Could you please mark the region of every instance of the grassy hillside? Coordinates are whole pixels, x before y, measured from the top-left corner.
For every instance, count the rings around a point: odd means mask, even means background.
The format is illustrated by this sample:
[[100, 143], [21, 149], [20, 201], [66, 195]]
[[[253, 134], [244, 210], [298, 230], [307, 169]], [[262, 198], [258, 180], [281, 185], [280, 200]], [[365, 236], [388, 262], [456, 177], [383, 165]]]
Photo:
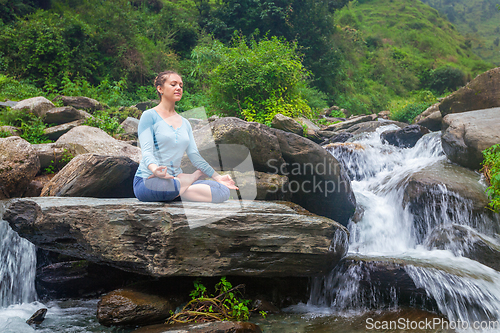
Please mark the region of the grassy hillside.
[[[354, 110], [377, 111], [391, 104], [391, 100], [409, 96], [413, 90], [431, 90], [438, 95], [455, 89], [480, 73], [494, 66], [482, 60], [474, 53], [466, 38], [457, 31], [453, 24], [436, 10], [419, 1], [409, 0], [360, 0], [354, 1], [335, 13], [335, 21], [338, 27], [336, 44], [344, 56], [343, 70], [344, 74], [336, 100], [340, 106]], [[462, 74], [463, 80], [458, 79]]]
[[500, 0], [421, 0], [425, 3], [431, 6], [447, 17], [457, 28], [472, 44], [473, 51], [483, 59], [493, 63], [500, 67]]

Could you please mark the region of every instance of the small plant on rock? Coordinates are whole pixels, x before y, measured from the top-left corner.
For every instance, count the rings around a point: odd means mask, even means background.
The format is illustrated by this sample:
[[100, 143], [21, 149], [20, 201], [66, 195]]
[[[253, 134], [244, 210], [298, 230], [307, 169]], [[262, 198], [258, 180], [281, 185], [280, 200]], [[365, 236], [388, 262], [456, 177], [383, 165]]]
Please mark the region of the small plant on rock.
[[250, 300], [240, 299], [241, 291], [245, 286], [241, 284], [235, 287], [223, 276], [219, 282], [215, 286], [216, 295], [209, 295], [206, 287], [198, 280], [194, 282], [195, 289], [190, 293], [191, 299], [183, 309], [178, 313], [172, 315], [167, 322], [172, 324], [177, 323], [199, 322], [204, 322], [228, 320], [248, 320], [250, 315], [250, 311], [248, 307]]
[[490, 185], [486, 191], [491, 201], [489, 205], [489, 208], [496, 212], [500, 212], [500, 144], [497, 144], [483, 151], [484, 160], [483, 163], [483, 172]]

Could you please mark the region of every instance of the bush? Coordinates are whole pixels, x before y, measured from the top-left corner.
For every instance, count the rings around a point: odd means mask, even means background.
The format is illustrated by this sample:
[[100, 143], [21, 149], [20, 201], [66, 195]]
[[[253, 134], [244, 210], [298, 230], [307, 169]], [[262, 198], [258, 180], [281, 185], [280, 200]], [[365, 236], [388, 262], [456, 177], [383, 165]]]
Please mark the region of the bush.
[[415, 118], [429, 107], [437, 101], [436, 97], [429, 91], [421, 91], [413, 94], [410, 98], [401, 100], [396, 100], [391, 102], [390, 109], [391, 113], [390, 115], [391, 119], [402, 122], [411, 123]]
[[490, 185], [487, 189], [487, 193], [491, 201], [489, 206], [493, 211], [498, 212], [500, 211], [500, 144], [497, 144], [483, 151], [484, 160], [483, 163], [483, 172], [486, 176], [489, 181]]
[[10, 108], [6, 108], [6, 110], [0, 112], [0, 125], [5, 125], [14, 126], [20, 128], [22, 133], [21, 137], [27, 141], [33, 144], [47, 143], [51, 142], [44, 133], [44, 131], [47, 126], [43, 123], [42, 119], [32, 114], [27, 113], [22, 110], [11, 110]]
[[99, 111], [95, 111], [92, 118], [88, 118], [84, 124], [85, 125], [99, 128], [107, 133], [112, 136], [116, 134], [120, 134], [124, 132], [123, 128], [120, 125], [119, 118], [114, 115], [108, 110], [101, 110]]
[[449, 66], [444, 66], [446, 67], [441, 67], [435, 70], [431, 71], [430, 78], [429, 88], [439, 94], [445, 93], [443, 92], [447, 91], [455, 91], [459, 87], [465, 85], [465, 74], [458, 68], [453, 67]]
[[0, 101], [3, 101], [7, 99], [16, 101], [30, 98], [40, 96], [44, 96], [45, 94], [41, 89], [31, 84], [23, 82], [19, 82], [7, 76], [0, 74]]
[[[254, 121], [269, 124], [276, 113], [282, 113], [291, 117], [310, 114], [311, 110], [305, 99], [300, 96], [299, 87], [306, 77], [307, 72], [303, 66], [297, 51], [297, 45], [274, 37], [257, 42], [252, 39], [247, 43], [243, 37], [235, 37], [232, 47], [226, 47], [218, 42], [214, 42], [211, 48], [206, 50], [201, 57], [201, 50], [195, 50], [200, 59], [205, 58], [213, 66], [217, 64], [208, 74], [209, 90], [211, 105], [215, 110], [227, 116], [233, 116], [242, 117], [249, 121]], [[199, 68], [204, 66], [202, 59]], [[214, 55], [210, 57], [205, 54]]]

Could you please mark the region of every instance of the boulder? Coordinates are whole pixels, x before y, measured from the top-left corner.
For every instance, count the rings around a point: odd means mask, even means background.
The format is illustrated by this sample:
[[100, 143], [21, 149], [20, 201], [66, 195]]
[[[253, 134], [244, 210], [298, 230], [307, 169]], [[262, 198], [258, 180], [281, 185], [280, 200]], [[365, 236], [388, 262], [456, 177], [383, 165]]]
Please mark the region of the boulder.
[[330, 138], [336, 135], [336, 133], [331, 131], [327, 131], [322, 130], [315, 132], [316, 134], [324, 139], [326, 138]]
[[26, 191], [27, 187], [37, 174], [40, 168], [40, 162], [36, 154], [29, 143], [20, 137], [14, 136], [6, 138], [0, 138], [0, 199], [19, 197]]
[[473, 169], [479, 169], [483, 160], [482, 151], [496, 144], [500, 143], [500, 133], [498, 124], [500, 123], [500, 108], [494, 108], [490, 109], [480, 110], [446, 115], [443, 120], [442, 147], [447, 156], [451, 161], [463, 166]]
[[21, 134], [21, 130], [16, 127], [12, 126], [0, 126], [0, 132], [9, 133], [11, 137], [12, 136], [20, 136]]
[[442, 117], [441, 113], [439, 109], [439, 104], [441, 103], [436, 103], [428, 108], [422, 113], [415, 118], [413, 122], [419, 125], [427, 128], [432, 131], [441, 131]]
[[346, 132], [342, 132], [336, 135], [335, 132], [331, 132], [335, 134], [334, 135], [330, 138], [326, 140], [321, 144], [323, 146], [332, 143], [343, 143], [345, 142], [354, 136], [352, 133]]
[[341, 133], [346, 133], [344, 132], [350, 133], [354, 135], [356, 135], [364, 133], [370, 133], [374, 132], [380, 127], [392, 125], [395, 125], [401, 128], [408, 126], [408, 124], [400, 122], [387, 120], [383, 120], [385, 121], [369, 121], [361, 123], [356, 124], [346, 129], [341, 131]]
[[83, 109], [91, 111], [101, 110], [104, 109], [103, 105], [102, 105], [97, 101], [94, 99], [86, 97], [80, 96], [59, 96], [54, 99], [55, 100], [62, 100], [64, 106], [71, 106], [77, 109]]
[[98, 128], [87, 126], [79, 126], [72, 129], [57, 140], [56, 143], [61, 144], [66, 143], [79, 144], [85, 148], [90, 153], [101, 155], [114, 156], [123, 156], [128, 157], [138, 163], [141, 161], [141, 152], [140, 148], [131, 145], [115, 139], [102, 130]]
[[272, 127], [275, 128], [288, 132], [303, 136], [304, 130], [301, 124], [292, 118], [283, 115], [279, 113], [277, 114], [276, 114], [272, 120]]
[[136, 138], [138, 137], [138, 130], [139, 120], [135, 118], [131, 117], [127, 117], [121, 124], [121, 126], [124, 130], [126, 135], [132, 136]]
[[39, 117], [44, 117], [47, 111], [51, 109], [55, 108], [55, 105], [50, 101], [44, 97], [34, 97], [32, 98], [26, 99], [19, 102], [14, 106], [11, 107], [12, 110], [25, 110], [25, 112], [31, 113]]
[[[197, 146], [201, 154], [210, 165], [218, 169], [219, 164], [219, 153], [222, 160], [222, 170], [229, 170], [239, 165], [247, 158], [249, 153], [252, 159], [253, 167], [256, 171], [269, 172], [282, 165], [284, 161], [281, 155], [280, 148], [278, 140], [271, 129], [263, 124], [252, 122], [247, 122], [238, 118], [228, 117], [213, 120], [209, 126], [204, 126], [193, 132]], [[215, 143], [219, 146], [217, 150]]]
[[450, 224], [444, 225], [434, 229], [426, 241], [426, 246], [429, 250], [434, 249], [450, 250], [457, 256], [464, 256], [479, 262], [500, 272], [500, 246], [496, 240], [481, 234], [469, 227], [461, 225]]
[[281, 167], [274, 172], [287, 175], [289, 179], [289, 186], [288, 190], [291, 194], [291, 200], [313, 213], [333, 219], [346, 226], [349, 219], [355, 211], [356, 201], [351, 188], [350, 180], [341, 164], [327, 151], [320, 146], [300, 136], [275, 129], [274, 132], [279, 141], [281, 152], [285, 161], [286, 171]]
[[97, 318], [100, 324], [107, 326], [115, 325], [118, 326], [126, 326], [147, 325], [164, 322], [176, 308], [179, 304], [163, 297], [128, 288], [113, 291], [100, 299], [97, 306]]
[[79, 120], [86, 119], [92, 117], [90, 114], [82, 110], [78, 110], [70, 106], [60, 107], [48, 110], [45, 115], [44, 122], [48, 124], [56, 124], [58, 125], [68, 123]]
[[306, 128], [306, 132], [310, 130], [311, 131], [313, 132], [321, 130], [320, 129], [320, 127], [319, 127], [310, 120], [304, 117], [299, 117], [295, 119], [295, 120], [304, 127]]
[[103, 198], [134, 198], [133, 187], [133, 178], [138, 167], [138, 163], [131, 160], [130, 158], [122, 156], [105, 156], [93, 154], [82, 154], [74, 158], [45, 185], [40, 196], [92, 197]]
[[87, 198], [41, 197], [26, 199], [14, 199], [4, 202], [5, 210], [3, 217], [18, 234], [43, 249], [112, 266], [141, 274], [155, 276], [217, 276], [232, 275], [255, 276], [312, 276], [329, 272], [346, 253], [348, 245], [347, 229], [334, 221], [311, 214], [291, 203], [230, 200], [222, 204], [192, 202], [152, 203], [141, 202], [136, 199], [105, 199]]
[[358, 124], [364, 122], [371, 121], [375, 120], [377, 116], [376, 114], [371, 114], [373, 115], [367, 115], [357, 116], [349, 119], [343, 122], [338, 123], [330, 125], [326, 128], [326, 130], [333, 131], [339, 131], [343, 129], [346, 129], [356, 124]]
[[419, 139], [426, 134], [430, 132], [428, 128], [418, 125], [410, 125], [398, 130], [392, 130], [384, 132], [380, 135], [382, 142], [386, 143], [402, 148], [409, 148], [414, 147]]
[[[437, 306], [435, 300], [427, 294], [426, 290], [416, 284], [406, 269], [407, 267], [426, 268], [425, 261], [421, 262], [417, 260], [405, 259], [394, 257], [383, 257], [348, 254], [339, 264], [335, 270], [337, 274], [326, 277], [327, 281], [322, 282], [315, 294], [332, 303], [334, 299], [337, 309], [349, 310], [362, 308], [377, 309], [393, 306], [408, 306], [426, 309], [432, 311], [437, 311]], [[318, 301], [313, 295], [309, 302], [315, 305]]]
[[[273, 129], [258, 123], [248, 122], [235, 118], [221, 118], [211, 123], [212, 132], [207, 125], [193, 132], [200, 153], [214, 168], [219, 169], [219, 153], [223, 166], [222, 170], [230, 170], [238, 166], [247, 159], [250, 154], [255, 171], [284, 175], [289, 177], [289, 188], [284, 188], [291, 196], [291, 201], [316, 214], [334, 219], [342, 224], [346, 224], [355, 207], [355, 199], [350, 186], [350, 181], [336, 159], [314, 142], [295, 134]], [[194, 169], [186, 157], [181, 165], [184, 172], [192, 172]], [[252, 171], [251, 166], [244, 170], [236, 170], [243, 172]]]
[[290, 193], [287, 191], [289, 184], [288, 177], [283, 175], [265, 173], [256, 171], [254, 172], [251, 171], [243, 173], [241, 172], [233, 171], [231, 172], [220, 172], [220, 174], [230, 174], [240, 189], [240, 191], [230, 190], [230, 198], [238, 199], [239, 197], [238, 193], [244, 189], [249, 187], [251, 188], [255, 187], [256, 189], [255, 200], [276, 201], [290, 201], [291, 199]]
[[62, 124], [44, 129], [44, 133], [48, 138], [49, 139], [54, 141], [59, 139], [60, 137], [74, 128], [82, 125], [85, 123], [85, 119], [79, 119], [81, 120], [76, 120], [72, 122]]
[[479, 223], [481, 229], [488, 229], [494, 232], [498, 232], [498, 227], [492, 212], [486, 208], [489, 200], [485, 192], [486, 186], [480, 181], [481, 175], [466, 168], [442, 160], [413, 174], [408, 180], [403, 197], [403, 205], [408, 206], [410, 211], [414, 214], [414, 223], [418, 239], [422, 240], [430, 230], [440, 224], [453, 220], [465, 223]]
[[43, 170], [51, 165], [56, 169], [60, 169], [66, 164], [74, 157], [78, 155], [88, 153], [88, 151], [82, 146], [78, 144], [68, 143], [60, 144], [62, 143], [50, 143], [46, 144], [33, 144], [31, 145], [38, 157], [40, 161], [40, 168]]
[[500, 107], [500, 94], [498, 93], [500, 90], [500, 67], [497, 67], [479, 75], [466, 85], [442, 100], [439, 106], [443, 118], [447, 115], [453, 113], [459, 113], [463, 112], [489, 108]]
[[261, 329], [256, 324], [248, 322], [218, 321], [214, 322], [199, 323], [183, 324], [178, 324], [174, 325], [168, 324], [162, 324], [147, 326], [133, 331], [133, 333], [209, 333], [262, 333]]

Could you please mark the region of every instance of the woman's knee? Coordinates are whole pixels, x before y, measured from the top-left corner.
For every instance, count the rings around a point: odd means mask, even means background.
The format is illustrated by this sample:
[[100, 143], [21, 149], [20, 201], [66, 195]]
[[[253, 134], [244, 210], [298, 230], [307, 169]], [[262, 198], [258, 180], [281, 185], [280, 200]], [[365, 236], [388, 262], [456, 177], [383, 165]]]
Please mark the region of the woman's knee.
[[209, 185], [209, 186], [211, 190], [212, 201], [210, 202], [216, 203], [220, 203], [225, 201], [229, 199], [230, 195], [230, 191], [228, 187], [215, 181], [211, 180], [198, 180], [200, 181], [196, 181], [192, 184], [204, 184]]

